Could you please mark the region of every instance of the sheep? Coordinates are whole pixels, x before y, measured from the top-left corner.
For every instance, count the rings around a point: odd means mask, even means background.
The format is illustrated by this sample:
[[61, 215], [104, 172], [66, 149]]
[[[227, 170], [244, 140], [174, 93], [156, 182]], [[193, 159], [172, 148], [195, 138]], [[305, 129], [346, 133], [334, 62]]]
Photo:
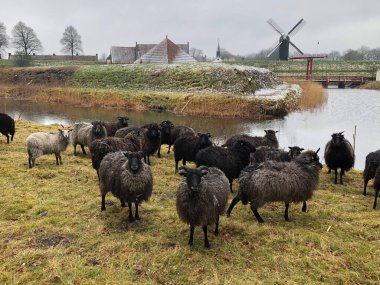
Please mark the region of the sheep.
[[65, 151], [69, 143], [69, 134], [71, 130], [61, 125], [63, 129], [58, 129], [58, 133], [47, 133], [41, 132], [33, 133], [27, 137], [26, 142], [27, 151], [28, 155], [28, 160], [29, 168], [34, 167], [36, 158], [45, 154], [55, 154], [56, 160], [56, 165], [62, 164], [61, 153], [63, 151]]
[[91, 123], [80, 122], [82, 123], [76, 123], [73, 125], [73, 129], [70, 135], [70, 142], [74, 148], [74, 155], [77, 155], [76, 148], [77, 144], [80, 144], [83, 154], [86, 155], [85, 151], [84, 146], [89, 146], [94, 139], [99, 139], [107, 137], [107, 132], [103, 122], [95, 121]]
[[161, 145], [166, 144], [168, 144], [169, 147], [167, 152], [169, 155], [171, 146], [172, 146], [178, 137], [186, 133], [189, 133], [195, 135], [195, 133], [193, 129], [189, 127], [183, 126], [175, 126], [169, 121], [164, 121], [160, 124], [161, 130], [161, 142], [158, 150], [157, 157], [161, 157], [160, 151], [161, 149]]
[[210, 167], [216, 167], [222, 170], [225, 174], [229, 181], [230, 185], [230, 190], [232, 193], [232, 185], [233, 179], [238, 177], [241, 171], [249, 164], [250, 160], [250, 153], [255, 152], [256, 149], [255, 146], [248, 142], [241, 140], [237, 140], [234, 144], [230, 149], [222, 148], [224, 147], [214, 146], [208, 147], [200, 150], [196, 156], [195, 161], [197, 166], [204, 165]]
[[366, 196], [366, 191], [367, 185], [370, 179], [374, 179], [376, 170], [380, 165], [380, 150], [378, 150], [368, 154], [366, 157], [365, 164], [365, 168], [363, 172], [364, 184], [364, 188], [363, 195]]
[[380, 191], [380, 166], [378, 167], [377, 168], [375, 174], [374, 181], [375, 197], [373, 207], [373, 209], [376, 209], [378, 196]]
[[175, 169], [175, 173], [179, 172], [178, 171], [178, 163], [181, 159], [184, 166], [187, 161], [195, 161], [195, 157], [199, 150], [208, 147], [212, 145], [210, 138], [211, 137], [210, 133], [199, 133], [195, 135], [187, 133], [181, 136], [175, 141], [174, 146]]
[[262, 146], [269, 146], [273, 148], [278, 148], [279, 144], [277, 139], [276, 134], [279, 131], [269, 130], [264, 130], [266, 134], [265, 135], [264, 137], [259, 137], [257, 136], [253, 137], [245, 134], [241, 134], [235, 135], [229, 138], [222, 146], [223, 147], [232, 147], [235, 142], [239, 140], [243, 140], [249, 142], [255, 146], [255, 147]]
[[250, 201], [251, 210], [260, 224], [264, 222], [257, 210], [268, 202], [272, 202], [281, 201], [285, 202], [285, 212], [284, 216], [285, 220], [289, 220], [288, 214], [289, 202], [303, 202], [302, 211], [306, 212], [307, 206], [306, 201], [311, 199], [314, 190], [316, 190], [319, 180], [319, 173], [323, 165], [319, 162], [318, 151], [313, 151], [309, 150], [302, 153], [290, 162], [283, 162], [269, 161], [259, 164], [250, 165], [243, 170], [239, 178], [239, 188], [238, 193], [231, 203], [227, 211], [227, 216], [229, 217], [235, 205], [241, 200], [245, 206]]
[[113, 137], [109, 137], [101, 139], [97, 139], [93, 141], [90, 145], [90, 150], [93, 168], [97, 171], [98, 179], [99, 177], [99, 167], [102, 160], [107, 154], [111, 152], [122, 151], [131, 151], [136, 152], [141, 150], [141, 142], [139, 136], [139, 131], [133, 131], [125, 136], [124, 138]]
[[341, 169], [340, 174], [340, 184], [343, 185], [343, 178], [344, 172], [349, 170], [353, 167], [355, 159], [354, 151], [352, 146], [348, 140], [344, 138], [343, 132], [339, 132], [341, 133], [336, 133], [332, 134], [332, 139], [326, 144], [325, 149], [324, 157], [327, 167], [331, 170], [335, 170], [335, 184], [337, 184], [337, 169], [339, 168]]
[[108, 122], [104, 123], [107, 133], [107, 136], [114, 136], [117, 130], [126, 127], [128, 127], [128, 123], [129, 117], [125, 116], [120, 116], [116, 118], [118, 121], [116, 123], [112, 123]]
[[179, 218], [184, 222], [190, 225], [190, 235], [188, 243], [191, 247], [193, 244], [193, 236], [195, 226], [202, 226], [204, 234], [204, 246], [209, 249], [210, 245], [207, 235], [207, 226], [215, 224], [215, 229], [214, 234], [219, 235], [219, 217], [225, 210], [229, 195], [229, 188], [228, 179], [221, 170], [213, 167], [208, 168], [204, 166], [201, 166], [195, 169], [192, 169], [187, 166], [181, 166], [179, 170], [185, 170], [179, 174], [185, 177], [179, 185], [176, 198], [176, 208]]
[[[143, 153], [142, 151], [136, 152], [122, 152], [120, 151], [107, 154], [100, 163], [99, 172], [100, 191], [102, 196], [101, 205], [101, 211], [105, 211], [105, 197], [108, 192], [110, 192], [121, 201], [121, 207], [125, 207], [127, 202], [129, 209], [129, 221], [139, 220], [138, 205], [142, 203], [142, 201], [148, 201], [152, 193], [153, 185], [153, 178], [150, 166], [142, 162]], [[135, 203], [135, 217], [132, 213], [132, 203]]]
[[0, 133], [7, 137], [7, 144], [9, 144], [9, 135], [11, 135], [11, 141], [13, 141], [13, 139], [15, 132], [15, 123], [14, 119], [10, 117], [10, 116], [4, 113], [0, 113]]
[[129, 127], [120, 129], [116, 132], [115, 136], [118, 137], [123, 137], [132, 131], [140, 131], [142, 134], [142, 150], [144, 153], [144, 162], [147, 162], [150, 166], [150, 156], [154, 154], [158, 149], [160, 145], [161, 137], [161, 131], [159, 126], [155, 123], [150, 123], [152, 124], [146, 124], [141, 127], [142, 128], [134, 127]]
[[279, 149], [274, 149], [270, 147], [266, 146], [259, 146], [254, 153], [251, 158], [251, 163], [261, 163], [268, 160], [281, 161], [285, 162], [286, 161], [290, 161], [295, 157], [299, 155], [304, 149], [297, 146], [289, 147], [289, 151], [287, 151]]

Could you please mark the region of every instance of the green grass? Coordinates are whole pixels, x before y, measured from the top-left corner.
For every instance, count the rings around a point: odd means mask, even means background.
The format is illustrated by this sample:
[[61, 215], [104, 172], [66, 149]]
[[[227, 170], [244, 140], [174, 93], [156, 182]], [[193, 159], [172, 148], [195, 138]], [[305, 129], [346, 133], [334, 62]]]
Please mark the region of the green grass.
[[211, 250], [204, 249], [202, 230], [196, 227], [193, 249], [187, 246], [189, 228], [178, 219], [175, 208], [175, 193], [181, 177], [174, 174], [174, 164], [173, 155], [164, 153], [163, 158], [151, 158], [154, 177], [154, 186], [151, 200], [140, 207], [141, 220], [134, 223], [128, 223], [127, 209], [121, 209], [117, 200], [109, 194], [105, 199], [111, 203], [105, 212], [100, 212], [100, 196], [96, 173], [92, 168], [89, 156], [74, 157], [71, 145], [62, 156], [64, 165], [56, 167], [54, 156], [50, 155], [38, 158], [36, 168], [27, 169], [27, 156], [25, 148], [25, 138], [32, 132], [57, 130], [57, 125], [45, 126], [25, 121], [17, 121], [15, 140], [7, 145], [2, 136], [0, 143], [0, 230], [0, 284], [236, 284], [380, 284], [380, 230], [379, 210], [372, 210], [373, 191], [366, 197], [362, 196], [362, 179], [360, 171], [351, 171], [344, 177], [346, 185], [333, 185], [333, 176], [322, 170], [319, 188], [309, 205], [307, 213], [301, 213], [301, 204], [291, 205], [289, 214], [291, 221], [286, 223], [283, 218], [284, 205], [280, 203], [270, 204], [259, 211], [266, 223], [262, 225], [258, 224], [247, 206], [237, 204], [230, 218], [222, 217], [219, 237], [210, 234]]

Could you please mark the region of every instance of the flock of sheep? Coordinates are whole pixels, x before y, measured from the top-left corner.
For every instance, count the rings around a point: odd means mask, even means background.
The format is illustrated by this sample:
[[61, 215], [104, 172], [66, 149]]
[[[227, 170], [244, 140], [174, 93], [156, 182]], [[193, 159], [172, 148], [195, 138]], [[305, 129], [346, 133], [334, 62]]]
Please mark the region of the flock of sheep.
[[[168, 154], [174, 145], [175, 172], [185, 177], [178, 186], [176, 207], [179, 218], [190, 226], [190, 235], [188, 244], [193, 245], [194, 226], [202, 226], [204, 234], [204, 245], [207, 249], [210, 245], [207, 235], [207, 226], [215, 225], [215, 236], [219, 231], [219, 216], [225, 212], [233, 180], [238, 177], [239, 188], [227, 211], [227, 217], [240, 200], [245, 205], [249, 203], [252, 211], [259, 223], [265, 222], [257, 210], [269, 202], [284, 202], [285, 208], [284, 218], [289, 221], [288, 212], [290, 202], [302, 202], [302, 211], [306, 211], [307, 205], [318, 185], [319, 173], [322, 168], [318, 154], [319, 150], [305, 150], [297, 146], [289, 147], [288, 151], [279, 149], [276, 131], [266, 129], [264, 137], [255, 137], [243, 134], [231, 136], [222, 146], [216, 146], [211, 142], [209, 133], [195, 133], [192, 128], [184, 126], [175, 126], [169, 121], [164, 121], [160, 124], [152, 123], [137, 127], [128, 126], [128, 117], [118, 117], [117, 123], [107, 123], [96, 121], [90, 123], [80, 122], [68, 127], [62, 126], [57, 133], [36, 132], [28, 136], [26, 142], [29, 168], [34, 167], [37, 157], [46, 154], [55, 154], [57, 166], [62, 163], [61, 154], [70, 144], [74, 146], [74, 155], [78, 154], [75, 148], [80, 145], [84, 155], [86, 146], [90, 149], [92, 164], [98, 175], [101, 195], [101, 211], [105, 210], [105, 195], [110, 192], [119, 199], [122, 207], [129, 207], [129, 221], [139, 220], [138, 205], [150, 198], [153, 188], [153, 178], [149, 157], [156, 153], [159, 158], [161, 145], [165, 144], [169, 145]], [[338, 181], [338, 169], [340, 169], [340, 183], [343, 184], [344, 173], [353, 167], [355, 158], [353, 148], [342, 132], [332, 134], [331, 140], [326, 144], [324, 158], [329, 171], [335, 171], [335, 185]], [[374, 178], [375, 198], [373, 206], [375, 210], [380, 189], [380, 150], [367, 154], [364, 173], [364, 196], [369, 179]], [[0, 114], [0, 132], [12, 140], [15, 132], [15, 124], [12, 118], [5, 114]], [[195, 163], [197, 168], [191, 168], [185, 164], [190, 161]], [[131, 210], [134, 203], [135, 213]], [[182, 166], [177, 165], [182, 161]]]

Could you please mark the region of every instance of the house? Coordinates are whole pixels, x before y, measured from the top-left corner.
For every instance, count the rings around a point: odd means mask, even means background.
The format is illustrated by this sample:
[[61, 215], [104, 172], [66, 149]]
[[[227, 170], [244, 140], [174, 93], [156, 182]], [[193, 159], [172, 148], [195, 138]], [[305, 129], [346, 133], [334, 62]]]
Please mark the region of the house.
[[194, 58], [189, 55], [189, 43], [185, 44], [176, 44], [166, 37], [163, 41], [158, 44], [140, 44], [136, 43], [135, 47], [123, 47], [111, 46], [110, 54], [107, 59], [107, 63], [118, 63], [122, 64], [139, 63], [186, 63], [197, 62]]

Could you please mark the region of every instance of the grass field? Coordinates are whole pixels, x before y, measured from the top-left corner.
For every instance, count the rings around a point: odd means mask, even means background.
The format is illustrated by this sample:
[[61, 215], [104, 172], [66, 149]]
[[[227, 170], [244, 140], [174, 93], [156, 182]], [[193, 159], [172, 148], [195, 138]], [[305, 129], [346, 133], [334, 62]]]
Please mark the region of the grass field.
[[[290, 223], [283, 220], [284, 205], [277, 203], [268, 205], [259, 212], [266, 221], [262, 226], [258, 224], [247, 206], [237, 205], [230, 218], [221, 217], [220, 236], [209, 235], [211, 250], [203, 249], [203, 235], [200, 228], [196, 228], [193, 249], [187, 246], [189, 227], [178, 220], [175, 208], [175, 193], [181, 177], [174, 174], [174, 162], [172, 154], [164, 154], [162, 159], [155, 158], [151, 159], [154, 176], [154, 185], [152, 199], [140, 207], [141, 220], [133, 223], [127, 221], [127, 209], [121, 209], [117, 200], [109, 194], [106, 198], [108, 202], [106, 212], [100, 212], [100, 196], [96, 173], [92, 168], [89, 156], [74, 157], [71, 145], [62, 156], [63, 166], [56, 166], [54, 155], [37, 158], [37, 166], [29, 171], [27, 167], [27, 156], [24, 143], [30, 133], [38, 131], [55, 131], [59, 126], [45, 126], [25, 121], [17, 121], [15, 140], [8, 145], [4, 142], [4, 137], [0, 137], [0, 229], [0, 284], [229, 284], [380, 284], [380, 209], [372, 211], [373, 191], [369, 189], [367, 197], [362, 196], [362, 181], [361, 172], [351, 171], [344, 177], [346, 185], [333, 185], [333, 175], [326, 174], [326, 169], [322, 170], [319, 188], [310, 202], [307, 213], [302, 213], [300, 204], [290, 206]], [[234, 184], [235, 193], [238, 185]]]

